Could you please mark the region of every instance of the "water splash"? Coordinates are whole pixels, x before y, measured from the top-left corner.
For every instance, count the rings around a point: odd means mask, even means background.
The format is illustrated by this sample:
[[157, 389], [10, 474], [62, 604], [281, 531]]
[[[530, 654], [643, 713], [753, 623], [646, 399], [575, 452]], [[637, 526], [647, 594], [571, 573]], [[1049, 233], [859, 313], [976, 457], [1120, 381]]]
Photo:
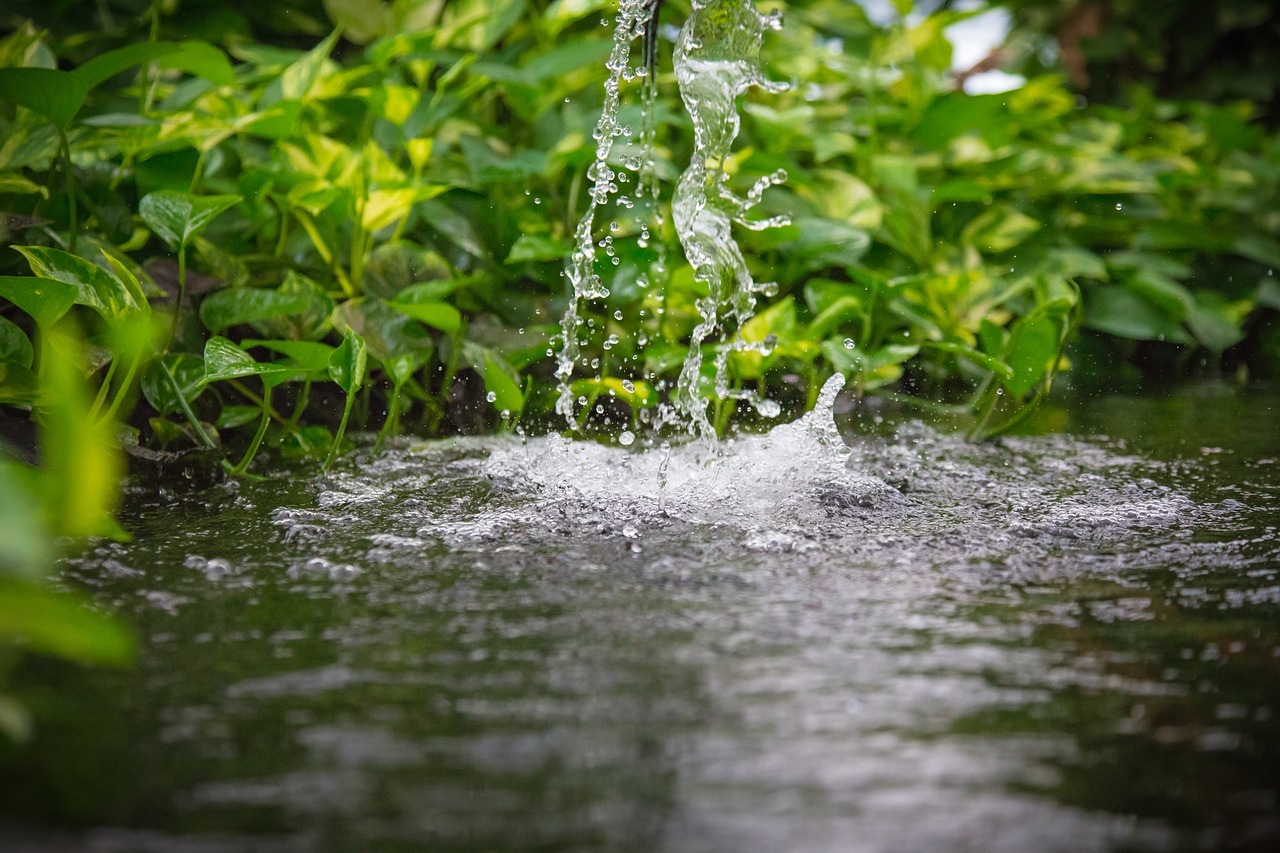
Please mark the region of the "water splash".
[[[775, 285], [755, 282], [731, 230], [734, 223], [757, 230], [786, 223], [784, 219], [748, 220], [747, 215], [768, 187], [785, 180], [785, 171], [760, 178], [744, 198], [730, 190], [724, 166], [740, 128], [735, 98], [753, 86], [774, 92], [785, 90], [786, 85], [765, 79], [760, 58], [764, 32], [782, 25], [777, 13], [761, 15], [750, 0], [695, 0], [690, 16], [680, 32], [675, 51], [675, 68], [681, 96], [693, 122], [695, 148], [690, 164], [679, 180], [673, 199], [673, 223], [697, 282], [707, 288], [707, 296], [696, 303], [702, 320], [692, 332], [689, 348], [677, 385], [675, 404], [691, 432], [713, 440], [715, 433], [705, 413], [709, 400], [701, 391], [702, 345], [715, 334], [726, 332], [732, 322], [735, 331], [754, 314], [757, 293], [770, 293]], [[736, 338], [716, 361], [716, 392], [719, 397], [752, 396], [751, 392], [732, 392], [724, 379], [729, 350], [747, 346]]]
[[[702, 346], [718, 334], [734, 333], [736, 339], [722, 347], [716, 358], [716, 397], [746, 399], [765, 405], [753, 391], [731, 389], [726, 378], [729, 353], [749, 349], [761, 352], [761, 344], [744, 342], [735, 334], [754, 313], [756, 294], [773, 292], [775, 285], [755, 282], [731, 230], [734, 222], [756, 231], [787, 223], [782, 217], [754, 221], [746, 217], [767, 188], [786, 179], [784, 170], [760, 178], [744, 197], [731, 191], [724, 166], [740, 127], [735, 98], [752, 87], [781, 92], [787, 85], [766, 80], [760, 58], [764, 32], [781, 27], [779, 13], [761, 15], [750, 0], [696, 0], [677, 40], [674, 65], [681, 96], [695, 126], [694, 153], [672, 196], [672, 220], [697, 282], [707, 288], [707, 296], [696, 303], [702, 321], [694, 329], [671, 406], [658, 422], [681, 421], [689, 433], [713, 440], [716, 434], [705, 413], [709, 400], [701, 391]], [[570, 301], [561, 325], [562, 346], [557, 356], [558, 411], [574, 429], [575, 401], [570, 382], [581, 353], [577, 331], [584, 321], [579, 312], [583, 300], [607, 298], [609, 291], [596, 271], [595, 219], [600, 208], [619, 192], [619, 174], [609, 163], [615, 139], [632, 135], [617, 119], [621, 84], [643, 76], [640, 154], [637, 163], [637, 199], [649, 214], [640, 229], [640, 246], [650, 243], [650, 224], [659, 230], [663, 224], [654, 158], [656, 78], [653, 72], [657, 0], [622, 0], [618, 11], [601, 115], [595, 130], [596, 158], [587, 175], [592, 183], [589, 206], [575, 229], [574, 249], [564, 272], [570, 286]], [[644, 36], [644, 57], [640, 67], [629, 66], [633, 41]], [[658, 256], [652, 271], [660, 273], [666, 264], [661, 240], [656, 240]], [[633, 201], [619, 197], [617, 203], [629, 208]]]

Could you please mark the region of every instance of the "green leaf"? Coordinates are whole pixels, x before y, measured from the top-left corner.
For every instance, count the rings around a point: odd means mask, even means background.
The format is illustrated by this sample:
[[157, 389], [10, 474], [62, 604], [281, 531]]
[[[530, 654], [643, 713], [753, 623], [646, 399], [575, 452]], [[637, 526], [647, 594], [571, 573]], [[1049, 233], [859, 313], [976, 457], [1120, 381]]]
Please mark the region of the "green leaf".
[[442, 194], [451, 188], [445, 185], [402, 188], [371, 191], [367, 196], [361, 216], [361, 223], [367, 232], [376, 232], [408, 217], [415, 204]]
[[658, 399], [649, 383], [638, 380], [624, 380], [614, 377], [604, 377], [600, 379], [588, 378], [573, 381], [571, 388], [572, 393], [576, 396], [585, 396], [602, 393], [619, 398], [634, 407], [641, 408], [656, 404]]
[[978, 216], [966, 226], [962, 234], [962, 239], [967, 243], [989, 253], [999, 253], [1008, 251], [1021, 243], [1041, 228], [1042, 223], [1013, 208], [1002, 205], [991, 207]]
[[0, 639], [20, 638], [27, 649], [81, 663], [124, 665], [132, 660], [134, 649], [133, 637], [120, 623], [89, 608], [90, 601], [82, 595], [54, 591], [40, 584], [0, 579]]
[[260, 347], [280, 353], [292, 359], [295, 364], [312, 373], [326, 373], [335, 348], [326, 344], [310, 341], [274, 340], [245, 340], [241, 344], [246, 347]]
[[16, 364], [24, 368], [31, 369], [34, 359], [34, 351], [30, 340], [21, 328], [4, 317], [0, 315], [0, 361], [5, 361]]
[[383, 367], [395, 387], [400, 388], [422, 365], [422, 359], [413, 353], [394, 357], [384, 362]]
[[183, 247], [216, 216], [243, 200], [237, 195], [200, 196], [168, 190], [159, 190], [143, 197], [139, 204], [139, 214], [151, 229], [174, 249]]
[[1244, 234], [1235, 240], [1233, 248], [1237, 254], [1273, 268], [1280, 267], [1280, 242], [1265, 236], [1257, 234]]
[[505, 362], [491, 352], [485, 351], [483, 361], [476, 366], [481, 374], [487, 393], [493, 395], [492, 404], [498, 411], [508, 411], [514, 415], [523, 410], [524, 398], [517, 380], [513, 378], [514, 372]]
[[521, 69], [534, 81], [558, 78], [581, 67], [599, 65], [608, 55], [612, 47], [612, 40], [599, 38], [575, 38], [544, 53], [530, 57], [521, 63]]
[[[190, 405], [206, 390], [204, 365], [200, 356], [188, 353], [170, 353], [162, 359], [176, 381], [183, 398]], [[141, 389], [146, 400], [161, 415], [181, 411], [181, 406], [170, 382], [158, 360], [149, 365], [141, 380]]]
[[511, 263], [534, 261], [563, 261], [568, 255], [572, 247], [567, 241], [552, 238], [544, 235], [523, 234], [516, 240], [504, 262]]
[[1084, 313], [1082, 324], [1087, 328], [1128, 339], [1161, 341], [1186, 344], [1194, 341], [1177, 320], [1140, 297], [1120, 287], [1089, 288], [1083, 301]]
[[389, 307], [380, 299], [351, 299], [339, 305], [334, 317], [358, 334], [366, 343], [368, 350], [380, 361], [384, 363], [397, 356], [412, 354], [418, 355], [425, 360], [433, 349], [431, 334], [418, 323], [401, 313]]
[[283, 99], [304, 101], [308, 99], [324, 67], [338, 40], [339, 31], [335, 30], [319, 44], [285, 69], [280, 78], [280, 91]]
[[334, 351], [328, 360], [328, 369], [331, 379], [348, 395], [355, 393], [363, 384], [366, 372], [367, 358], [365, 341], [348, 327], [344, 332], [343, 342]]
[[300, 313], [310, 307], [310, 299], [306, 294], [298, 292], [286, 293], [279, 290], [270, 290], [251, 288], [229, 288], [212, 293], [205, 297], [200, 306], [199, 313], [202, 323], [211, 331], [216, 333], [236, 325], [259, 322], [274, 318]]
[[1055, 367], [1061, 343], [1062, 327], [1053, 317], [1045, 315], [1024, 318], [1011, 329], [1010, 338], [1014, 347], [1006, 356], [1013, 375], [1005, 379], [1004, 384], [1014, 399], [1019, 400], [1041, 381], [1043, 377]]
[[396, 302], [387, 302], [389, 307], [413, 319], [450, 334], [456, 333], [461, 327], [461, 314], [455, 307], [443, 302]]
[[175, 51], [161, 55], [156, 63], [160, 67], [184, 71], [204, 79], [219, 87], [234, 86], [237, 82], [233, 68], [225, 53], [218, 47], [203, 41], [189, 41], [181, 44]]
[[1208, 292], [1201, 292], [1187, 311], [1186, 320], [1187, 326], [1200, 344], [1214, 352], [1221, 352], [1240, 342], [1245, 337], [1240, 321], [1218, 295]]
[[130, 68], [172, 53], [178, 50], [178, 45], [155, 42], [141, 42], [105, 52], [91, 59], [69, 73], [75, 77], [84, 85], [87, 91], [91, 90], [112, 77]]
[[299, 375], [300, 369], [296, 366], [257, 362], [246, 352], [227, 339], [215, 336], [207, 340], [204, 351], [204, 372], [203, 383], [207, 385], [212, 382], [255, 375], [263, 377], [263, 381], [275, 384]]
[[45, 362], [43, 366], [41, 447], [43, 452], [42, 492], [48, 525], [56, 536], [79, 537], [121, 533], [111, 514], [119, 498], [119, 486], [124, 470], [123, 460], [116, 443], [113, 424], [109, 420], [92, 417], [90, 394], [81, 371], [85, 356], [78, 342], [54, 328], [46, 333]]
[[[41, 278], [50, 279], [72, 286], [75, 291], [75, 303], [90, 307], [110, 322], [117, 322], [140, 309], [126, 286], [104, 269], [78, 256], [60, 249], [35, 246], [14, 246], [26, 258], [34, 274]], [[47, 309], [57, 307], [57, 303], [43, 306]], [[51, 299], [62, 300], [63, 296], [55, 295]]]
[[38, 402], [42, 389], [39, 377], [28, 368], [17, 363], [0, 360], [0, 404], [19, 406], [29, 406]]
[[90, 88], [84, 81], [70, 72], [51, 69], [22, 67], [18, 68], [0, 68], [0, 101], [9, 101], [24, 107], [45, 117], [61, 128], [66, 128], [84, 103]]

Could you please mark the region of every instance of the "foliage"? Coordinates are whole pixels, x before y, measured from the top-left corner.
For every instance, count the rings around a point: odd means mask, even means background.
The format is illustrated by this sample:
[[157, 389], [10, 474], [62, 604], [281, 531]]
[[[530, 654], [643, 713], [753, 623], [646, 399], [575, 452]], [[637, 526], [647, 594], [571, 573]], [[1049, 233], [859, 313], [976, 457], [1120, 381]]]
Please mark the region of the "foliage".
[[[83, 663], [122, 664], [132, 657], [132, 638], [120, 625], [95, 611], [86, 596], [56, 589], [49, 582], [59, 539], [91, 536], [123, 536], [111, 516], [122, 466], [107, 419], [95, 419], [90, 413], [91, 399], [78, 370], [83, 357], [76, 341], [62, 326], [42, 333], [38, 386], [43, 458], [40, 467], [30, 467], [0, 458], [0, 606], [0, 689], [20, 652], [33, 652]], [[31, 723], [23, 706], [0, 691], [0, 734], [20, 740], [28, 734]]]
[[1164, 98], [1194, 99], [1217, 103], [1245, 99], [1257, 104], [1260, 116], [1273, 128], [1280, 120], [1280, 69], [1274, 61], [1275, 44], [1280, 37], [1280, 9], [1267, 0], [1218, 0], [1212, 4], [1190, 0], [1168, 0], [1156, 5], [1128, 0], [1114, 0], [1104, 3], [1097, 0], [1007, 0], [1002, 5], [1012, 8], [1016, 28], [1042, 43], [1049, 36], [1055, 51], [1031, 50], [1027, 60], [1038, 66], [1046, 56], [1066, 60], [1080, 89], [1093, 101], [1122, 104], [1135, 84]]

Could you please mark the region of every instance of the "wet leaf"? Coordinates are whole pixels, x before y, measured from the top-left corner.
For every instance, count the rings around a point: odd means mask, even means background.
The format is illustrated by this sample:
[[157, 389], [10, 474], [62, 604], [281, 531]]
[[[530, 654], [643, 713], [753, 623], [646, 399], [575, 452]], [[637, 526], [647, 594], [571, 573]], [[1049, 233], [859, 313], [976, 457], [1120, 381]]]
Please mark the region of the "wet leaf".
[[[75, 292], [75, 303], [90, 307], [110, 322], [116, 322], [140, 310], [128, 288], [110, 273], [85, 259], [60, 249], [34, 246], [13, 247], [25, 256], [34, 274], [41, 278], [50, 279], [72, 286]], [[51, 293], [46, 298], [58, 301], [41, 305], [45, 310], [55, 308], [63, 296]]]
[[200, 319], [209, 330], [216, 333], [236, 325], [259, 322], [304, 311], [310, 306], [310, 299], [304, 294], [252, 288], [230, 288], [209, 294], [201, 303], [199, 311]]
[[362, 387], [365, 379], [367, 359], [365, 341], [349, 328], [344, 331], [343, 342], [334, 350], [328, 361], [329, 376], [349, 397]]
[[486, 351], [482, 360], [477, 366], [483, 380], [487, 393], [495, 396], [490, 403], [499, 411], [507, 411], [514, 415], [522, 411], [524, 404], [524, 397], [513, 370], [496, 354]]
[[461, 314], [455, 307], [443, 302], [403, 302], [395, 301], [387, 303], [389, 307], [409, 317], [432, 327], [451, 334], [456, 333], [461, 327]]
[[0, 101], [8, 101], [24, 107], [45, 117], [59, 127], [66, 128], [84, 103], [90, 88], [84, 81], [69, 72], [42, 68], [0, 68]]
[[167, 190], [159, 190], [143, 197], [139, 204], [139, 214], [158, 236], [175, 249], [186, 246], [191, 239], [218, 215], [242, 201], [242, 197], [235, 195], [201, 196]]
[[274, 384], [299, 375], [302, 371], [296, 366], [257, 362], [246, 352], [227, 339], [215, 336], [207, 340], [204, 351], [204, 376], [202, 381], [206, 384], [221, 380], [254, 376], [262, 376], [264, 382], [269, 381]]

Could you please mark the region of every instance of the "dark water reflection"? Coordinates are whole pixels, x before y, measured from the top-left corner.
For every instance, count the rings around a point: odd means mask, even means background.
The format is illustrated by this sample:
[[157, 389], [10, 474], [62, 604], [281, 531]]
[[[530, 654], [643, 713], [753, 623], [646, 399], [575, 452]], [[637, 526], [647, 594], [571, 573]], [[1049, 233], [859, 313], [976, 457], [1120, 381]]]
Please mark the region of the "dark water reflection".
[[71, 574], [136, 623], [144, 643], [139, 667], [127, 673], [85, 672], [33, 660], [19, 674], [26, 696], [45, 716], [35, 748], [3, 758], [0, 849], [193, 850], [669, 850], [674, 851], [1271, 850], [1280, 845], [1280, 672], [1279, 397], [1208, 387], [1157, 397], [1076, 401], [1044, 414], [1043, 423], [1092, 440], [1029, 436], [975, 449], [909, 424], [889, 438], [856, 438], [850, 463], [789, 439], [738, 449], [733, 466], [672, 465], [667, 490], [650, 488], [657, 451], [628, 458], [605, 448], [568, 456], [484, 443], [420, 448], [357, 461], [331, 480], [295, 475], [233, 489], [133, 494], [128, 515], [135, 544], [100, 546], [71, 565]]

